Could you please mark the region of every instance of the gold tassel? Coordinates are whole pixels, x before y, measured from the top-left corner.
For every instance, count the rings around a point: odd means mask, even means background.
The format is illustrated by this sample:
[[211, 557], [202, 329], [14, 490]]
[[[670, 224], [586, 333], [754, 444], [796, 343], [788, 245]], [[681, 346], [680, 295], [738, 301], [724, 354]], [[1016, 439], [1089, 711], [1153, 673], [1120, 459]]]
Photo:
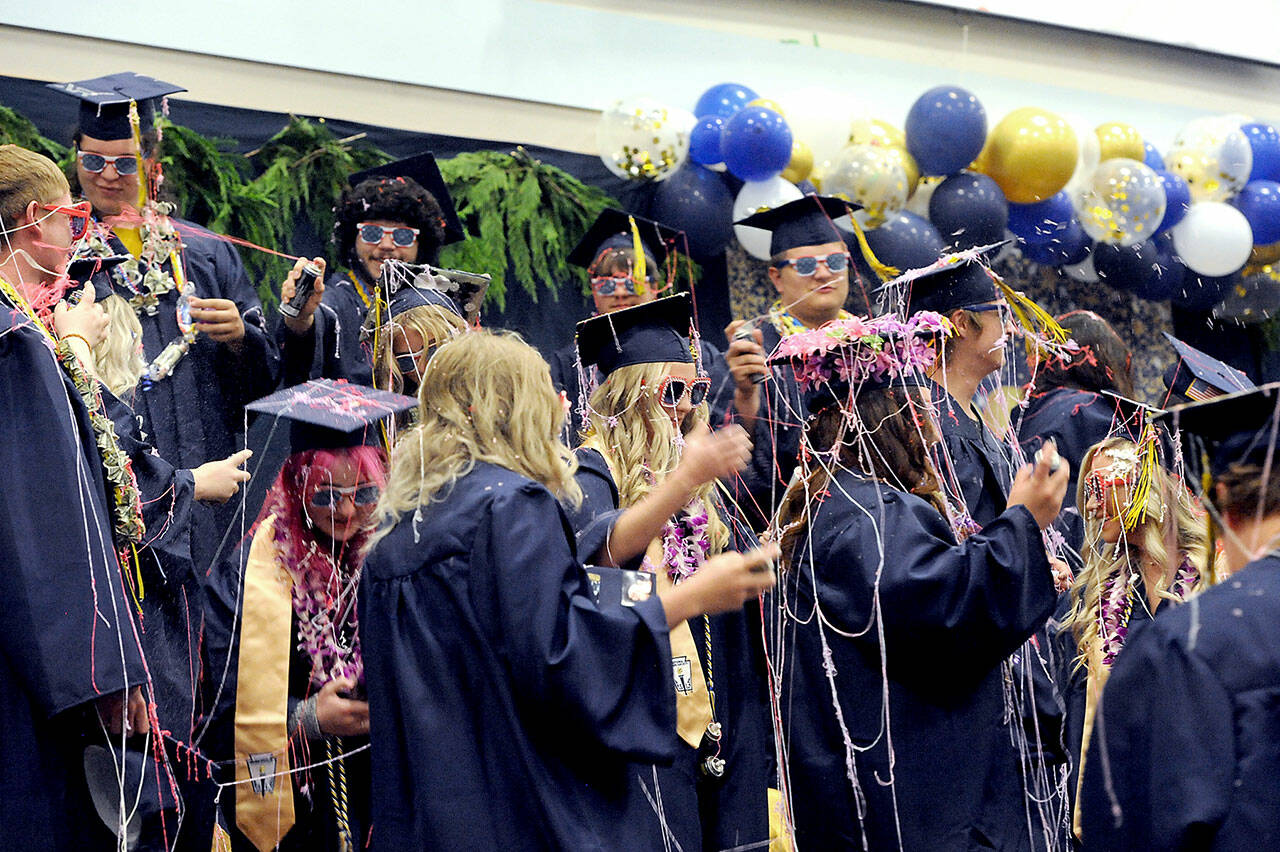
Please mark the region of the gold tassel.
[[[1206, 521], [1207, 557], [1206, 561], [1205, 578], [1209, 586], [1216, 585], [1218, 581], [1217, 570], [1217, 548], [1216, 544], [1217, 532], [1212, 512], [1206, 508], [1205, 514]], [[1202, 451], [1201, 457], [1202, 467], [1201, 484], [1203, 499], [1207, 505], [1210, 501], [1213, 484], [1213, 479], [1207, 451]]]
[[633, 267], [633, 279], [635, 284], [637, 295], [644, 295], [646, 291], [647, 273], [647, 268], [643, 243], [634, 217], [629, 216], [633, 250], [635, 255], [635, 259]]
[[1156, 464], [1155, 455], [1155, 434], [1149, 422], [1145, 427], [1140, 449], [1141, 455], [1137, 479], [1130, 497], [1130, 503], [1124, 518], [1124, 527], [1126, 531], [1131, 531], [1146, 518], [1146, 507]]
[[[1015, 290], [1003, 281], [998, 275], [988, 270], [999, 290], [1003, 295], [1020, 326], [1025, 330], [1033, 333], [1036, 337], [1053, 344], [1065, 344], [1069, 339], [1069, 334], [1047, 311], [1020, 291]], [[1029, 349], [1035, 346], [1036, 341], [1028, 337], [1027, 342]]]
[[149, 195], [147, 171], [143, 163], [143, 154], [141, 138], [140, 119], [136, 101], [131, 100], [129, 106], [129, 118], [135, 150], [138, 157], [138, 185], [137, 210], [142, 211], [146, 205]]
[[851, 210], [849, 216], [859, 247], [864, 258], [872, 269], [880, 278], [883, 283], [898, 277], [901, 273], [897, 268], [884, 264], [877, 258], [867, 242], [864, 231]]

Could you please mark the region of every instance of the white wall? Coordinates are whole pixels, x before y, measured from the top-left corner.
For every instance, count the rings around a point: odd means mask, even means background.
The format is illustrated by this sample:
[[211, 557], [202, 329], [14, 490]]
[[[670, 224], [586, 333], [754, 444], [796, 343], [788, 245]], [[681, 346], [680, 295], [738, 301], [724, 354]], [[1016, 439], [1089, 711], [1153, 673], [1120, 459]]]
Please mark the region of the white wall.
[[[60, 0], [58, 4], [9, 2], [0, 12], [0, 73], [40, 79], [79, 79], [129, 68], [183, 84], [193, 99], [244, 107], [330, 116], [415, 130], [532, 143], [585, 152], [593, 151], [596, 111], [618, 95], [651, 94], [687, 108], [709, 84], [733, 78], [783, 102], [798, 89], [823, 89], [857, 103], [856, 111], [900, 125], [915, 95], [936, 84], [967, 86], [983, 100], [993, 121], [1016, 106], [1037, 105], [1094, 124], [1107, 120], [1129, 121], [1162, 149], [1185, 120], [1200, 114], [1233, 112], [1280, 120], [1280, 68], [1192, 51], [889, 0], [703, 0], [646, 0], [642, 16], [631, 0], [435, 0], [381, 0], [357, 14], [350, 0], [278, 0], [268, 3], [239, 0], [111, 3], [109, 15], [99, 0]], [[149, 44], [126, 43], [140, 31]]]

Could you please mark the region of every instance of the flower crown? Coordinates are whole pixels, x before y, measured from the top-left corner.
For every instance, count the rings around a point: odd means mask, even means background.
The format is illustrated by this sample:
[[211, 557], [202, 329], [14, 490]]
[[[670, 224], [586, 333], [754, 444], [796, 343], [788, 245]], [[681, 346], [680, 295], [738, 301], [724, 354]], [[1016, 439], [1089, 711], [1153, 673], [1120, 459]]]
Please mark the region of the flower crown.
[[854, 318], [835, 320], [817, 329], [790, 335], [781, 342], [770, 358], [771, 363], [789, 363], [795, 371], [797, 381], [802, 389], [809, 390], [837, 380], [856, 386], [868, 383], [883, 383], [929, 370], [938, 356], [933, 342], [954, 335], [954, 327], [943, 315], [933, 312], [922, 311], [903, 321], [891, 314], [873, 318]]

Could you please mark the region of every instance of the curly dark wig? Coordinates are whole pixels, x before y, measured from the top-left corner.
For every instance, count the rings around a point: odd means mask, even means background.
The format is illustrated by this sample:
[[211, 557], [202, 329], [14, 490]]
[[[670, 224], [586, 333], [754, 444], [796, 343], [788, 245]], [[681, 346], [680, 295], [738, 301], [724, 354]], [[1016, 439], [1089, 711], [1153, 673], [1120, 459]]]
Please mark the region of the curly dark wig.
[[333, 239], [337, 249], [339, 261], [355, 268], [361, 266], [353, 261], [357, 226], [361, 222], [381, 220], [400, 223], [419, 229], [417, 263], [438, 264], [438, 256], [445, 237], [444, 213], [434, 196], [411, 178], [372, 178], [344, 191], [337, 205]]

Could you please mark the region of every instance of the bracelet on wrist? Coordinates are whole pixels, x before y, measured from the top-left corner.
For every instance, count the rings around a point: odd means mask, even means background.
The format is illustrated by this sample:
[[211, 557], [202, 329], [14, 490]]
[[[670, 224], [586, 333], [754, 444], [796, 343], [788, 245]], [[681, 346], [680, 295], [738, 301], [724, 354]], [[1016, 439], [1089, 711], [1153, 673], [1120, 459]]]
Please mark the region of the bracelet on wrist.
[[60, 340], [69, 342], [69, 338], [75, 338], [81, 340], [92, 352], [93, 346], [85, 336], [75, 332], [70, 332], [59, 335]]

